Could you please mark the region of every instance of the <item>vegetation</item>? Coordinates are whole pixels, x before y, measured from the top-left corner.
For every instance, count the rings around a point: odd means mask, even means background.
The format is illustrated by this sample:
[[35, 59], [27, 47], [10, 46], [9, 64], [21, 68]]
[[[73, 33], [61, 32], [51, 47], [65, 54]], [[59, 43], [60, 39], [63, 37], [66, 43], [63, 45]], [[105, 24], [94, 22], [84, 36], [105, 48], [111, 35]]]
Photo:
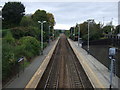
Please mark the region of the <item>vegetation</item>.
[[30, 36], [34, 37], [39, 40], [40, 31], [38, 27], [34, 27], [30, 26], [26, 27], [27, 26], [24, 27], [20, 26], [20, 27], [11, 28], [11, 30], [10, 30], [14, 38], [19, 39], [24, 36]]
[[26, 37], [22, 37], [19, 41], [18, 49], [24, 49], [22, 51], [24, 52], [19, 51], [21, 52], [17, 55], [21, 55], [20, 54], [23, 56], [27, 56], [26, 57], [28, 60], [35, 56], [39, 55], [40, 51], [40, 44], [38, 40], [37, 41], [34, 37], [28, 36], [24, 36]]
[[118, 27], [117, 25], [114, 33], [116, 34], [120, 33], [120, 25], [118, 25]]
[[3, 24], [3, 28], [10, 28], [16, 26], [18, 26], [24, 14], [25, 10], [25, 9], [24, 5], [20, 2], [8, 2], [7, 4], [6, 2], [2, 10]]
[[[26, 66], [28, 65], [31, 60], [31, 59], [40, 54], [41, 49], [40, 48], [41, 44], [40, 40], [41, 34], [40, 35], [41, 31], [40, 24], [39, 25], [38, 21], [44, 21], [45, 19], [46, 23], [43, 26], [44, 31], [43, 33], [44, 43], [43, 41], [44, 48], [48, 45], [49, 35], [51, 35], [52, 36], [54, 31], [53, 27], [55, 24], [55, 22], [54, 17], [52, 13], [48, 13], [44, 10], [36, 10], [34, 14], [30, 15], [24, 15], [25, 9], [24, 5], [20, 2], [9, 2], [5, 4], [2, 10], [2, 15], [4, 19], [3, 21], [2, 40], [3, 41], [2, 44], [3, 48], [2, 49], [3, 52], [2, 57], [2, 62], [3, 78], [2, 76], [3, 82], [4, 82], [10, 78], [11, 77], [18, 73], [17, 70], [18, 64], [17, 60], [22, 57], [24, 57]], [[22, 66], [23, 65], [19, 66], [22, 67]], [[50, 29], [50, 33], [49, 32]], [[50, 25], [50, 28], [49, 27]]]
[[[77, 26], [73, 27], [70, 28], [70, 37], [74, 39], [75, 37], [74, 36], [78, 36], [78, 25], [80, 28], [80, 38], [84, 39], [82, 40], [87, 40], [88, 34], [88, 24], [89, 23], [85, 22], [84, 23], [76, 25]], [[102, 35], [102, 31], [100, 27], [100, 24], [97, 24], [94, 22], [90, 24], [89, 27], [89, 33], [90, 37], [89, 35], [90, 40], [95, 40], [100, 39]], [[75, 32], [74, 33], [74, 29], [75, 27]], [[74, 35], [74, 34], [75, 34], [76, 35]]]
[[23, 17], [20, 23], [20, 26], [27, 27], [31, 26], [35, 26], [35, 22], [32, 20], [31, 16], [23, 16]]
[[[119, 25], [115, 27], [117, 28], [115, 30], [114, 26], [108, 25], [107, 25], [103, 27], [102, 28], [100, 23], [96, 24], [95, 21], [92, 23], [90, 23], [89, 28], [89, 39], [92, 40], [97, 40], [105, 38], [104, 36], [107, 35], [113, 35], [118, 34], [120, 30], [119, 29]], [[79, 24], [77, 25], [75, 26], [70, 28], [70, 33], [69, 31], [70, 35], [69, 37], [73, 39], [74, 40], [76, 35], [77, 37], [78, 35], [78, 25], [80, 26], [80, 38], [81, 38], [86, 41], [88, 37], [88, 23], [86, 22], [81, 23], [83, 24]]]

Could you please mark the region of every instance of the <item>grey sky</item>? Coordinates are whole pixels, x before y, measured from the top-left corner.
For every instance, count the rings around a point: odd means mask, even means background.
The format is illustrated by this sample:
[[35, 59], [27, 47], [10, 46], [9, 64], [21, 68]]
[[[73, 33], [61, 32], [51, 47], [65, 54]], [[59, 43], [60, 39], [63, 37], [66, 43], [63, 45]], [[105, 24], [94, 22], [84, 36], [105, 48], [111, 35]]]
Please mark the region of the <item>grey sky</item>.
[[103, 22], [103, 16], [104, 18], [104, 22], [107, 23], [111, 21], [111, 18], [113, 18], [113, 24], [116, 25], [117, 25], [118, 21], [118, 3], [116, 2], [43, 2], [45, 3], [39, 2], [21, 2], [25, 5], [26, 9], [26, 14], [33, 13], [38, 9], [45, 10], [48, 12], [53, 13], [53, 14], [55, 18], [56, 23], [55, 28], [68, 29], [72, 26], [73, 26], [77, 23], [81, 23], [87, 20], [88, 19], [95, 19], [95, 20], [98, 24], [99, 20], [101, 22]]

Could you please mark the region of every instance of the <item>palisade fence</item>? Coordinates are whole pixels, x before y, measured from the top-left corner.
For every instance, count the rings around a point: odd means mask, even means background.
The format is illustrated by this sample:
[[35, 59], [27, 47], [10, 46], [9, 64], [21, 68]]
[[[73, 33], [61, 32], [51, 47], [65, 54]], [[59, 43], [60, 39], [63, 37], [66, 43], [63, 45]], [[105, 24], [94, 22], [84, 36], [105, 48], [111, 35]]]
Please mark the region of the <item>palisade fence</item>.
[[[116, 62], [116, 73], [119, 78], [120, 76], [120, 71], [119, 73], [120, 67], [120, 38], [107, 38], [109, 39], [104, 39], [100, 40], [90, 41], [90, 51], [89, 51], [91, 55], [95, 57], [97, 59], [108, 68], [110, 67], [110, 61], [108, 57], [109, 55], [108, 56], [108, 51], [110, 47], [115, 47], [118, 49], [116, 50], [117, 52], [115, 56]], [[83, 45], [83, 50], [84, 48], [87, 52], [87, 41], [85, 42], [83, 42], [82, 47]]]

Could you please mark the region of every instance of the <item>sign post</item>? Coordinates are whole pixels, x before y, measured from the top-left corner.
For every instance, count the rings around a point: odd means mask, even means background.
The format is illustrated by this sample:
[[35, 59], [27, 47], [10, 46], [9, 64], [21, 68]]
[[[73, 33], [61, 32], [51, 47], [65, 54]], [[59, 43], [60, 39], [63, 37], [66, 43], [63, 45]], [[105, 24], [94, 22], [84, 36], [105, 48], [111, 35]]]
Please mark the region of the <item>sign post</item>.
[[111, 90], [112, 86], [112, 82], [113, 72], [113, 66], [115, 65], [113, 65], [115, 61], [114, 57], [116, 53], [116, 48], [109, 48], [109, 57], [111, 61], [110, 68], [110, 90]]
[[17, 60], [18, 64], [18, 77], [19, 77], [20, 65], [19, 64], [22, 60], [23, 62], [23, 72], [24, 70], [24, 57], [22, 57]]

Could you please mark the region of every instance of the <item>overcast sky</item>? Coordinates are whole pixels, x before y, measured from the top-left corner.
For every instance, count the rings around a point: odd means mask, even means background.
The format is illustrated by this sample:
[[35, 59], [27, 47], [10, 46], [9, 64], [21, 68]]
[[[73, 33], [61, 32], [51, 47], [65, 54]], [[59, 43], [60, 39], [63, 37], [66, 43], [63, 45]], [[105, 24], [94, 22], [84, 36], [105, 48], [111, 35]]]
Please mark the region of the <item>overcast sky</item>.
[[[48, 12], [53, 13], [53, 14], [55, 18], [56, 23], [55, 28], [58, 29], [68, 29], [72, 26], [75, 26], [77, 22], [78, 23], [81, 23], [89, 19], [95, 19], [95, 20], [98, 24], [99, 20], [101, 22], [103, 22], [103, 16], [104, 18], [104, 23], [106, 23], [110, 22], [113, 17], [113, 24], [116, 25], [118, 24], [118, 2], [43, 2], [45, 3], [39, 2], [22, 2], [25, 6], [26, 8], [25, 13], [27, 14], [31, 14], [31, 13], [33, 14], [37, 9], [46, 10]], [[3, 5], [4, 5], [4, 2], [0, 3]]]

